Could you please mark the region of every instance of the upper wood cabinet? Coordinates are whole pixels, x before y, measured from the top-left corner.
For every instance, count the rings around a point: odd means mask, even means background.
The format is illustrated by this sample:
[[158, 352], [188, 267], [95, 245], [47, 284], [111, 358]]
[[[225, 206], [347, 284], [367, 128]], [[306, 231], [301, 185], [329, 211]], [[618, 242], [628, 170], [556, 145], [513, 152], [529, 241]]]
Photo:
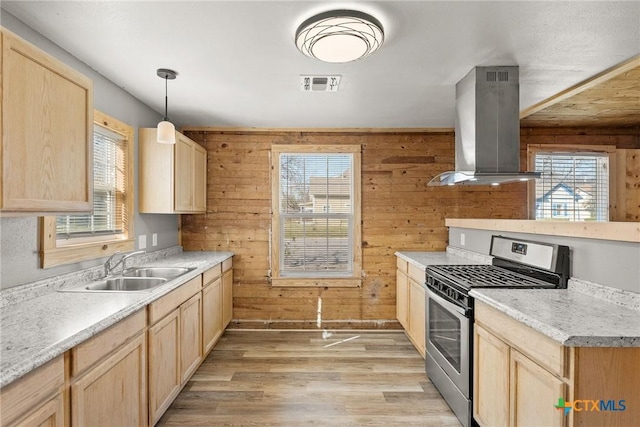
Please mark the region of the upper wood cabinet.
[[180, 133], [176, 132], [176, 145], [157, 143], [157, 130], [153, 128], [139, 128], [139, 209], [141, 213], [206, 213], [206, 171], [207, 157], [205, 148]]
[[44, 214], [91, 211], [93, 198], [92, 167], [93, 103], [93, 84], [91, 80], [3, 28], [0, 33], [0, 41], [2, 53], [2, 70], [0, 114], [2, 122], [2, 131], [0, 135], [1, 164], [0, 185], [0, 213], [5, 216]]

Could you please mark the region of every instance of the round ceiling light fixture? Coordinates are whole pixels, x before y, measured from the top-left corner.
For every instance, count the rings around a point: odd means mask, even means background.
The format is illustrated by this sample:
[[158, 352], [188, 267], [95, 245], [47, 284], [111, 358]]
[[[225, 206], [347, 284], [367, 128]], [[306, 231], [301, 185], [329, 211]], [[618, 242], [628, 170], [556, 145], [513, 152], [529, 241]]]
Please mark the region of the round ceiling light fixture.
[[336, 10], [322, 13], [308, 19], [301, 24], [296, 31], [295, 40], [298, 49], [307, 56], [331, 63], [344, 63], [363, 58], [373, 53], [382, 45], [384, 38], [383, 27], [379, 21], [366, 13], [350, 10]]

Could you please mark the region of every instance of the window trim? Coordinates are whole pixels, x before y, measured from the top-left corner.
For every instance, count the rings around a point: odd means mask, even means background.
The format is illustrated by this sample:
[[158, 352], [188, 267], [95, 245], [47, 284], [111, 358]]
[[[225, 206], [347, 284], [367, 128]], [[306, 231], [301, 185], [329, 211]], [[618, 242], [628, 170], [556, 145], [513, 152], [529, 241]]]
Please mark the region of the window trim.
[[[565, 154], [584, 153], [607, 154], [609, 163], [609, 217], [608, 221], [614, 221], [614, 207], [617, 199], [616, 190], [616, 147], [611, 145], [581, 145], [573, 144], [569, 145], [555, 144], [529, 144], [527, 147], [527, 156], [528, 170], [535, 171], [535, 158], [537, 153], [551, 153], [560, 155]], [[531, 179], [528, 183], [528, 209], [529, 219], [536, 220], [536, 181]]]
[[58, 242], [56, 238], [56, 216], [50, 216], [40, 217], [40, 260], [41, 268], [46, 268], [109, 256], [118, 251], [130, 251], [134, 249], [135, 243], [133, 225], [134, 203], [134, 179], [135, 175], [134, 166], [134, 128], [118, 120], [94, 109], [94, 124], [104, 127], [122, 136], [127, 143], [127, 166], [128, 176], [126, 190], [126, 205], [127, 219], [125, 223], [125, 229], [122, 234], [125, 238], [114, 239], [112, 235], [106, 236], [106, 240], [101, 239], [90, 242], [72, 244], [67, 241], [63, 244]]
[[[271, 155], [272, 213], [270, 244], [271, 285], [275, 287], [360, 287], [362, 283], [362, 231], [361, 208], [362, 193], [361, 174], [361, 148], [360, 144], [342, 145], [312, 145], [290, 144], [283, 145], [275, 144], [271, 148], [270, 157]], [[279, 160], [282, 153], [319, 154], [344, 153], [353, 155], [353, 224], [352, 261], [353, 271], [351, 277], [281, 277], [280, 272], [280, 225], [281, 221], [280, 214], [280, 164]]]

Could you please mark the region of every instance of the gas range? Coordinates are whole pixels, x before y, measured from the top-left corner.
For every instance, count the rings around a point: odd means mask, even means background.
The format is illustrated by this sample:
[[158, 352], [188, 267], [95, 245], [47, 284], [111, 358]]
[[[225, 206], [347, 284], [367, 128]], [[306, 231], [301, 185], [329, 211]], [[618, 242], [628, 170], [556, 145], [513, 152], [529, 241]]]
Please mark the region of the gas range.
[[492, 236], [490, 254], [494, 257], [491, 265], [430, 265], [426, 270], [426, 370], [429, 377], [464, 426], [472, 426], [473, 330], [473, 298], [468, 295], [472, 288], [566, 288], [569, 275], [569, 247], [524, 240], [517, 240], [500, 236]]

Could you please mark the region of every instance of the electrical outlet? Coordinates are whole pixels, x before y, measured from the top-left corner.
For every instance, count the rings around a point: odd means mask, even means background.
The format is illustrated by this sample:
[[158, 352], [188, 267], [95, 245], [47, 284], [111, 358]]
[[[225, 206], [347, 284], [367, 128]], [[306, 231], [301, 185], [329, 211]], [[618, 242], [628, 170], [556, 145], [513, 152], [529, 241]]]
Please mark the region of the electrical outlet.
[[152, 236], [152, 245], [153, 247], [157, 246], [158, 242], [157, 241], [157, 233], [153, 233]]
[[460, 236], [460, 242], [461, 246], [465, 246], [466, 242], [465, 236], [466, 237], [464, 233], [461, 233]]
[[138, 249], [140, 249], [141, 250], [146, 248], [147, 244], [147, 236], [145, 235], [140, 235], [138, 239]]

